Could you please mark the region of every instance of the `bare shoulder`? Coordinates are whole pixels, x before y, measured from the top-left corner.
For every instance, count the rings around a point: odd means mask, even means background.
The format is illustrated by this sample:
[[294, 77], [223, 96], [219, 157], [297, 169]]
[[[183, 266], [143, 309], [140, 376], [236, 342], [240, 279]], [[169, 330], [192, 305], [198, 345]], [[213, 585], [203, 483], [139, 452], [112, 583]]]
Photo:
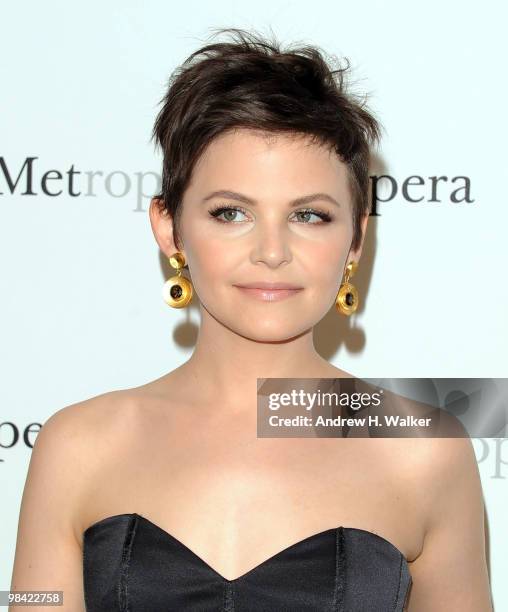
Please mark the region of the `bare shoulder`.
[[472, 442], [469, 437], [439, 438], [422, 437], [424, 438], [390, 438], [385, 441], [390, 448], [391, 458], [403, 467], [401, 473], [414, 483], [413, 489], [415, 506], [422, 510], [421, 514], [425, 541], [427, 543], [436, 524], [446, 521], [446, 511], [451, 512], [451, 508], [467, 498], [469, 506], [475, 505], [477, 510], [483, 503], [483, 498], [477, 462]]
[[474, 503], [478, 508], [483, 502], [483, 497], [478, 467], [473, 445], [471, 440], [468, 436], [448, 438], [441, 437], [431, 438], [415, 438], [408, 440], [404, 440], [411, 452], [410, 464], [415, 476], [418, 480], [421, 500], [426, 499], [426, 534], [428, 535], [436, 523], [443, 520], [444, 510], [457, 502], [457, 498], [468, 496], [469, 505]]
[[127, 390], [119, 390], [104, 393], [66, 406], [53, 413], [44, 423], [36, 439], [32, 453], [36, 455], [44, 448], [44, 454], [54, 453], [67, 454], [69, 460], [85, 465], [90, 461], [92, 452], [96, 453], [102, 442], [109, 438], [112, 428], [117, 428], [118, 422], [132, 414], [136, 409], [137, 403], [134, 394]]
[[149, 399], [148, 384], [143, 392], [145, 386], [109, 391], [66, 406], [55, 412], [47, 419], [37, 437], [36, 443], [43, 444], [39, 440], [51, 439], [51, 444], [46, 445], [62, 452], [74, 449], [73, 456], [77, 459], [82, 452], [80, 463], [90, 464], [95, 457], [100, 459], [101, 452], [110, 452], [115, 441], [120, 439], [138, 425], [143, 413], [144, 403]]
[[107, 440], [122, 411], [131, 412], [129, 395], [121, 392], [111, 392], [59, 409], [46, 420], [36, 438], [31, 454], [20, 506], [12, 580], [12, 590], [54, 589], [56, 584], [65, 591], [69, 609], [78, 610], [83, 609], [81, 536], [76, 527], [82, 509], [87, 503], [85, 487], [95, 466], [107, 452]]
[[141, 427], [150, 422], [154, 412], [162, 405], [167, 408], [169, 401], [167, 390], [172, 373], [139, 386], [106, 392], [66, 406], [53, 413], [45, 422], [39, 433], [33, 450], [43, 445], [47, 448], [47, 452], [70, 453], [73, 449], [72, 458], [84, 467], [102, 462], [106, 454], [111, 454]]
[[474, 447], [469, 437], [450, 438], [435, 438], [413, 439], [411, 448], [415, 455], [411, 463], [417, 471], [418, 486], [416, 490], [417, 502], [424, 510], [425, 531], [422, 553], [409, 565], [413, 581], [409, 611], [460, 609], [466, 611], [491, 611], [490, 590], [486, 559], [483, 494]]
[[468, 436], [463, 437], [441, 438], [431, 438], [430, 443], [424, 451], [431, 454], [439, 470], [439, 478], [432, 469], [429, 475], [434, 483], [437, 495], [442, 494], [449, 491], [450, 486], [454, 486], [460, 485], [463, 479], [467, 479], [471, 485], [474, 481], [479, 487], [479, 473], [476, 458], [472, 441]]
[[66, 406], [56, 411], [45, 421], [36, 441], [36, 447], [42, 439], [51, 437], [59, 440], [63, 443], [69, 441], [74, 444], [84, 444], [88, 439], [88, 434], [106, 424], [112, 419], [124, 402], [124, 392], [111, 391]]
[[440, 437], [429, 437], [404, 439], [404, 443], [412, 447], [414, 459], [413, 463], [420, 471], [420, 476], [426, 479], [426, 485], [431, 487], [435, 494], [450, 484], [459, 473], [467, 473], [471, 477], [478, 472], [476, 458], [471, 439], [467, 436], [450, 438]]
[[133, 405], [133, 400], [136, 396], [135, 389], [124, 389], [106, 392], [66, 406], [58, 410], [50, 416], [44, 424], [44, 428], [50, 428], [54, 431], [60, 428], [69, 429], [76, 426], [76, 436], [79, 437], [88, 427], [97, 428], [98, 424], [96, 420], [99, 416], [104, 420], [106, 424], [118, 417], [121, 412]]
[[140, 411], [139, 401], [135, 393], [128, 389], [111, 391], [68, 405], [56, 411], [45, 421], [37, 437], [32, 451], [30, 477], [33, 481], [42, 482], [38, 475], [58, 474], [58, 478], [52, 478], [56, 488], [58, 482], [62, 482], [59, 493], [65, 497], [61, 500], [62, 507], [67, 508], [67, 514], [77, 541], [80, 542], [81, 514], [88, 504], [87, 498], [88, 484], [110, 459], [114, 454], [124, 435], [134, 427]]

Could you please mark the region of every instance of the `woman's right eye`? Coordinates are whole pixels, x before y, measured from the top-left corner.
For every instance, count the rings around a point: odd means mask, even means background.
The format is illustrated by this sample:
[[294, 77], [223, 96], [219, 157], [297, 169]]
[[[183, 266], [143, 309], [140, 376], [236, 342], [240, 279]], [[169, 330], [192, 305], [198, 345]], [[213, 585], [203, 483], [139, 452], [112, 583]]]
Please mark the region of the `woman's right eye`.
[[[219, 223], [225, 223], [238, 222], [237, 217], [237, 213], [246, 214], [241, 208], [229, 206], [219, 206], [214, 208], [209, 211], [209, 214], [216, 219]], [[221, 219], [221, 215], [226, 215]]]

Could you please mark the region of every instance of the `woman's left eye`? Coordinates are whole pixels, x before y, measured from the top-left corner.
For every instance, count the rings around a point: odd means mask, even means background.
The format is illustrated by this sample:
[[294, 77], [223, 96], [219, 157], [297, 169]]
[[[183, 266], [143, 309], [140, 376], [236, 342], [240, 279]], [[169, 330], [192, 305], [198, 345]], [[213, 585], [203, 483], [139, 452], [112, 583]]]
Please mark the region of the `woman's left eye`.
[[[220, 222], [225, 223], [238, 222], [237, 217], [237, 213], [246, 214], [244, 210], [238, 207], [228, 206], [224, 206], [222, 205], [210, 210], [209, 214]], [[295, 215], [305, 224], [318, 224], [331, 222], [332, 218], [328, 213], [311, 209], [296, 211]], [[317, 217], [319, 221], [309, 221], [311, 216]], [[226, 217], [220, 218], [223, 214]]]
[[[331, 216], [324, 212], [316, 211], [312, 209], [308, 209], [304, 210], [298, 211], [294, 214], [298, 215], [302, 215], [305, 219], [309, 219], [309, 214], [319, 218], [321, 220], [316, 222], [312, 222], [311, 224], [327, 223], [331, 221]], [[304, 222], [307, 223], [307, 221]]]

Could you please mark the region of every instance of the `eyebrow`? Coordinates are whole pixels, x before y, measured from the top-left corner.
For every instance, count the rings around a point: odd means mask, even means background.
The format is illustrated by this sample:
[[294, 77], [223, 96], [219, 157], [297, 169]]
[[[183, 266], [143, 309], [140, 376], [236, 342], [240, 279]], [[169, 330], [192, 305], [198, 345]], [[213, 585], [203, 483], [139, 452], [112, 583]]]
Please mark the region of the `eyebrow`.
[[[259, 202], [247, 196], [237, 192], [228, 190], [219, 190], [211, 193], [202, 200], [204, 202], [216, 197], [226, 198], [236, 200], [245, 204], [256, 206]], [[293, 199], [289, 202], [290, 206], [297, 206], [307, 204], [314, 201], [319, 200], [327, 201], [339, 207], [341, 206], [338, 201], [328, 194], [322, 192], [318, 192]]]

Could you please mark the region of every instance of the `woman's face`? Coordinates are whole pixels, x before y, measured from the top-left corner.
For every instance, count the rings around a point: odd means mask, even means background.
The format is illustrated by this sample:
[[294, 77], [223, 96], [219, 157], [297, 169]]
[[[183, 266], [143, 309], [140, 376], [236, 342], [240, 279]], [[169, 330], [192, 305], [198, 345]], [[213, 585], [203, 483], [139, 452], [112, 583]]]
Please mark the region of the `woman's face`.
[[[274, 341], [288, 339], [307, 331], [323, 318], [335, 301], [346, 263], [359, 257], [361, 248], [355, 253], [349, 251], [353, 233], [351, 201], [345, 166], [336, 155], [304, 138], [284, 135], [270, 136], [244, 129], [217, 137], [207, 148], [196, 165], [189, 185], [183, 197], [180, 235], [192, 282], [204, 309], [219, 322], [234, 332], [257, 341]], [[270, 300], [240, 289], [236, 285], [261, 281], [289, 283], [302, 289], [283, 299]], [[293, 200], [318, 193], [326, 195], [304, 203], [292, 204]], [[166, 254], [171, 255], [175, 250], [172, 243]], [[362, 226], [365, 230], [367, 215]]]

